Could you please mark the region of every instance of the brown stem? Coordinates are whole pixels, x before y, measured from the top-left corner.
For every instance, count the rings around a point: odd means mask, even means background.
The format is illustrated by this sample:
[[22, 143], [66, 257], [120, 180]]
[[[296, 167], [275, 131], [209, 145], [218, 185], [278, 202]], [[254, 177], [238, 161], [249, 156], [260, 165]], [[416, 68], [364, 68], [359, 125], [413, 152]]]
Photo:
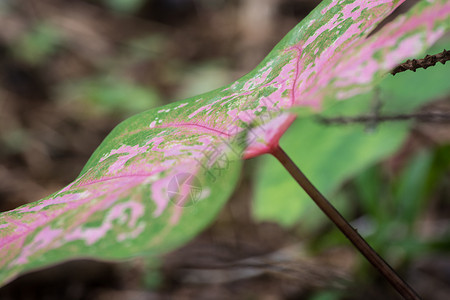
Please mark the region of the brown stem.
[[446, 61], [450, 60], [450, 51], [448, 51], [444, 49], [444, 51], [440, 53], [433, 55], [426, 55], [425, 58], [421, 59], [416, 59], [408, 60], [394, 68], [391, 72], [392, 75], [409, 70], [413, 71], [415, 72], [417, 68], [423, 68], [425, 69], [431, 66], [433, 66], [438, 62], [445, 64]]
[[376, 123], [388, 121], [400, 121], [413, 120], [421, 122], [436, 123], [446, 123], [450, 122], [450, 113], [432, 112], [424, 112], [422, 113], [401, 114], [389, 115], [363, 115], [352, 117], [341, 116], [335, 117], [322, 117], [320, 116], [317, 118], [320, 123], [327, 125], [345, 125], [355, 123], [367, 123], [369, 122]]
[[333, 222], [341, 231], [366, 258], [390, 283], [399, 293], [404, 299], [416, 300], [421, 299], [415, 291], [403, 280], [399, 276], [370, 246], [330, 203], [313, 185], [289, 157], [279, 145], [273, 149], [271, 154], [275, 156], [285, 168], [298, 183], [320, 208]]

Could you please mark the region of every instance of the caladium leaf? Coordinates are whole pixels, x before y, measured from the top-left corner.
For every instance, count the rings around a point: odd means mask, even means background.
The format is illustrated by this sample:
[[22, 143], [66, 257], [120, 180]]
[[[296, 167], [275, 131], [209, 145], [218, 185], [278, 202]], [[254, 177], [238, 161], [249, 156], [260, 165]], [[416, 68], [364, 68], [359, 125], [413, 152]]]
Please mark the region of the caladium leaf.
[[[295, 118], [294, 114], [284, 110], [299, 106], [320, 109], [327, 99], [343, 99], [372, 87], [386, 71], [405, 58], [420, 53], [442, 35], [449, 25], [450, 6], [446, 1], [424, 2], [421, 7], [387, 25], [374, 35], [366, 36], [403, 1], [386, 0], [368, 1], [325, 1], [287, 35], [256, 69], [230, 85], [212, 92], [142, 113], [127, 120], [114, 129], [94, 153], [77, 179], [67, 187], [45, 199], [0, 214], [0, 282], [6, 282], [21, 272], [77, 257], [89, 257], [103, 259], [119, 259], [147, 253], [161, 253], [179, 245], [191, 238], [209, 223], [231, 193], [239, 172], [238, 157], [248, 158], [271, 152], [281, 136]], [[196, 204], [188, 206], [195, 199]]]
[[[405, 142], [411, 127], [411, 122], [391, 122], [378, 124], [373, 131], [368, 132], [363, 128], [368, 124], [326, 125], [320, 123], [315, 116], [298, 118], [280, 140], [281, 146], [321, 192], [328, 198], [332, 200], [334, 205], [340, 205], [335, 199], [343, 199], [344, 195], [337, 195], [342, 184], [367, 168], [393, 154]], [[254, 195], [252, 209], [254, 217], [261, 221], [274, 221], [287, 227], [298, 223], [309, 232], [314, 232], [315, 226], [323, 226], [325, 217], [305, 192], [300, 191], [297, 184], [275, 158], [266, 156], [258, 158], [258, 170], [255, 175]], [[426, 70], [420, 69], [416, 73], [407, 72], [385, 78], [377, 88], [377, 97], [383, 104], [381, 115], [393, 115], [413, 112], [426, 102], [450, 95], [450, 87], [448, 80], [450, 73], [448, 66], [440, 64]], [[351, 116], [365, 115], [370, 111], [371, 101], [375, 93], [371, 92], [337, 103], [321, 113], [322, 117]], [[435, 48], [430, 53], [437, 53], [450, 45], [450, 41]], [[279, 197], [284, 201], [272, 201]]]

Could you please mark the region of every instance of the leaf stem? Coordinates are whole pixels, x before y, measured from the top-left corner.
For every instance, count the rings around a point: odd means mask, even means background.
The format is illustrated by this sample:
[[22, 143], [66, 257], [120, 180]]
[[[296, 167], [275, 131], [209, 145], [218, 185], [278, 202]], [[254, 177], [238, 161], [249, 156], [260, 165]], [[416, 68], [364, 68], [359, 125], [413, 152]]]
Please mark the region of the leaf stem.
[[284, 167], [319, 207], [333, 222], [360, 252], [390, 283], [399, 293], [404, 299], [419, 300], [421, 299], [415, 291], [393, 270], [391, 266], [382, 259], [371, 247], [344, 218], [333, 206], [314, 186], [284, 151], [279, 145], [273, 149], [271, 154], [275, 156]]

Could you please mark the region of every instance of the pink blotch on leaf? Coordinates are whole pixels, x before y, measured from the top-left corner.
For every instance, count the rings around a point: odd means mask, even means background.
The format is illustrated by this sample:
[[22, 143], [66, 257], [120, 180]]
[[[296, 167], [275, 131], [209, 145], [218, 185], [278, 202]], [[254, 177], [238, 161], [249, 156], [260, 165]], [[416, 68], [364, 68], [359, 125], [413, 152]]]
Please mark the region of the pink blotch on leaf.
[[27, 263], [29, 257], [41, 249], [47, 248], [53, 241], [63, 233], [63, 229], [53, 229], [49, 226], [47, 226], [40, 231], [39, 231], [37, 235], [33, 238], [32, 242], [23, 247], [20, 254], [11, 264], [14, 265], [18, 265]]
[[[90, 228], [86, 228], [80, 227], [66, 234], [65, 241], [84, 240], [87, 245], [91, 245], [97, 242], [109, 232], [114, 227], [113, 222], [116, 221], [120, 225], [126, 224], [130, 231], [134, 230], [138, 219], [144, 215], [144, 207], [141, 203], [133, 201], [130, 201], [114, 205], [109, 211], [100, 227]], [[131, 214], [127, 215], [127, 210], [129, 210]]]

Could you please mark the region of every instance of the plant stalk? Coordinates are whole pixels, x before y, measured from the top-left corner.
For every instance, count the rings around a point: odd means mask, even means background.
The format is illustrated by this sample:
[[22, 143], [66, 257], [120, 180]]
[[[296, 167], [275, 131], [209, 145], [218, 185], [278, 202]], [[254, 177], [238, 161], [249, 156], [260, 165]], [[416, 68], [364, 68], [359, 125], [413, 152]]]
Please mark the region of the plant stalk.
[[421, 299], [415, 291], [394, 271], [392, 267], [381, 258], [371, 247], [344, 218], [335, 208], [315, 187], [289, 157], [279, 145], [273, 149], [271, 154], [275, 156], [284, 167], [319, 207], [360, 252], [389, 282], [399, 293], [404, 299], [419, 300]]

